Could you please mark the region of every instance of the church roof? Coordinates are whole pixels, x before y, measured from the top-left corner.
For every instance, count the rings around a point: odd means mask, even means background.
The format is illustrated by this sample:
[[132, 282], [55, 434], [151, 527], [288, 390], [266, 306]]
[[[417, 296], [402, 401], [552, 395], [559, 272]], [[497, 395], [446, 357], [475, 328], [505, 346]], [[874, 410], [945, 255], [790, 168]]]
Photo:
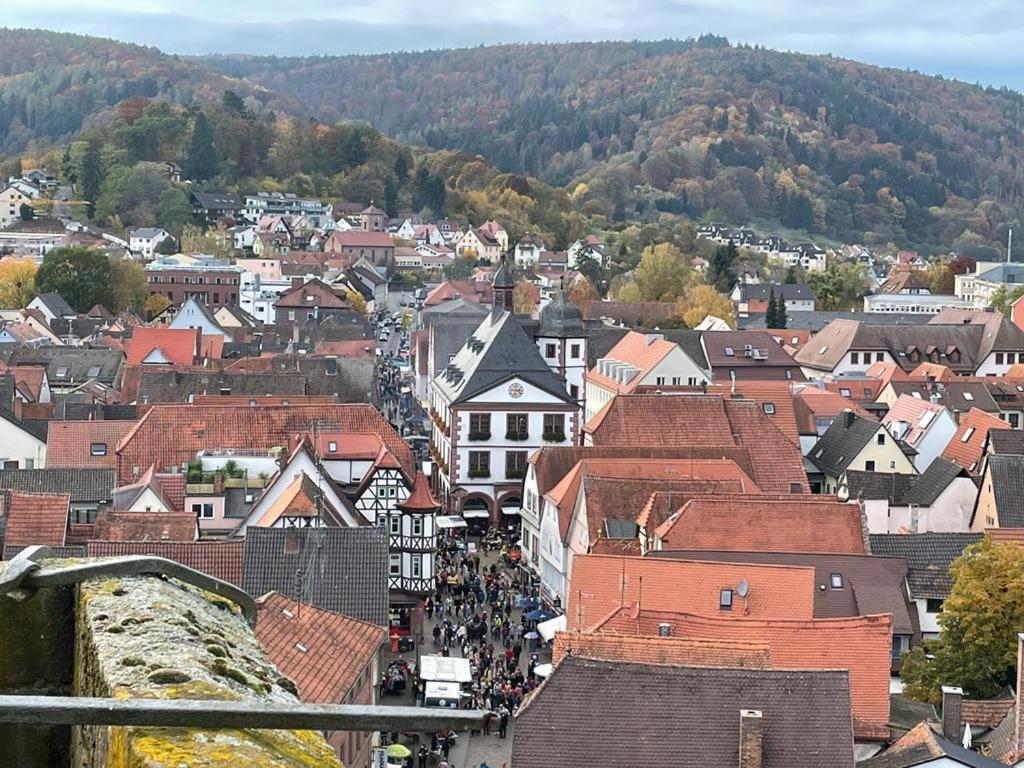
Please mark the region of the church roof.
[[397, 508], [403, 511], [419, 511], [432, 512], [437, 511], [440, 505], [431, 492], [427, 478], [422, 471], [417, 471], [411, 493], [404, 501], [398, 503]]
[[515, 283], [512, 273], [503, 261], [501, 265], [496, 272], [492, 284], [494, 288], [507, 288], [514, 287]]
[[569, 300], [563, 291], [559, 290], [551, 301], [540, 312], [540, 327], [537, 336], [544, 337], [574, 337], [584, 335], [581, 310]]

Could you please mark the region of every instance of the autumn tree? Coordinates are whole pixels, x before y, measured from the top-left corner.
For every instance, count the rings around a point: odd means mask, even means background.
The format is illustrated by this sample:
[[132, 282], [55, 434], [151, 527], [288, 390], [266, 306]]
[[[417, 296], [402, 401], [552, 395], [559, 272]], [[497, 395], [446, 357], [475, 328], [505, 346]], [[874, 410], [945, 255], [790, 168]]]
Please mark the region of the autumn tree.
[[692, 283], [694, 278], [693, 271], [685, 262], [679, 249], [668, 243], [647, 246], [643, 251], [638, 265], [635, 271], [635, 282], [641, 298], [650, 301], [673, 301], [682, 296], [688, 285]]
[[915, 699], [938, 704], [941, 700], [940, 688], [944, 685], [961, 687], [972, 699], [989, 699], [1006, 686], [1014, 684], [1017, 658], [1017, 636], [1024, 624], [1024, 603], [1019, 598], [1024, 592], [1024, 548], [1017, 542], [995, 542], [987, 535], [983, 540], [971, 546], [950, 565], [953, 587], [938, 616], [941, 634], [904, 654], [901, 673], [905, 693]]
[[574, 281], [566, 290], [566, 295], [569, 300], [582, 309], [589, 301], [600, 300], [600, 296], [596, 288], [589, 280], [584, 278]]
[[952, 258], [935, 271], [935, 278], [932, 282], [931, 287], [932, 292], [937, 294], [950, 295], [955, 291], [955, 276], [975, 271], [976, 261], [969, 256], [960, 255]]
[[513, 293], [513, 307], [515, 313], [527, 315], [532, 314], [536, 306], [536, 287], [527, 280], [520, 280], [516, 283]]
[[131, 259], [120, 259], [111, 257], [110, 262], [110, 285], [111, 295], [109, 309], [115, 313], [128, 309], [139, 310], [145, 303], [148, 293], [148, 287], [145, 270], [141, 264]]
[[6, 257], [0, 261], [0, 306], [8, 308], [24, 308], [36, 293], [35, 283], [36, 265], [34, 260], [30, 258], [22, 258]]
[[200, 253], [212, 255], [228, 259], [232, 254], [232, 250], [229, 244], [226, 232], [220, 227], [204, 231], [201, 227], [191, 224], [187, 224], [182, 229], [179, 244], [181, 253]]
[[147, 319], [152, 318], [170, 306], [172, 302], [167, 297], [162, 294], [151, 294], [145, 301], [143, 305], [144, 314]]
[[831, 262], [824, 271], [816, 271], [808, 273], [808, 283], [815, 292], [817, 309], [824, 311], [840, 311], [858, 309], [869, 285], [866, 271], [863, 265], [852, 263], [839, 263]]
[[734, 328], [731, 302], [711, 286], [704, 284], [697, 284], [689, 287], [683, 296], [676, 302], [674, 314], [682, 319], [687, 326], [693, 328], [709, 315], [720, 318]]
[[41, 293], [58, 292], [72, 308], [79, 312], [85, 312], [98, 303], [105, 307], [111, 307], [110, 260], [101, 251], [83, 246], [73, 245], [54, 249], [45, 254], [35, 277], [37, 291]]
[[367, 303], [364, 297], [357, 291], [353, 289], [347, 289], [345, 292], [346, 299], [349, 305], [349, 308], [363, 316], [367, 315]]

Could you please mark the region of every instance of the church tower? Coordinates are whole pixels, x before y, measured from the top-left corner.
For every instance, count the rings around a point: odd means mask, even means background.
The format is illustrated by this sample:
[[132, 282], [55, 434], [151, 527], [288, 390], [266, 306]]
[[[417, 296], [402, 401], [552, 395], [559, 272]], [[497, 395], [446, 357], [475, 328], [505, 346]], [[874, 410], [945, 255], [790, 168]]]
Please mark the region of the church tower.
[[507, 266], [504, 258], [501, 264], [494, 276], [492, 285], [493, 291], [493, 296], [492, 303], [495, 310], [506, 310], [510, 312], [514, 312], [514, 302], [513, 297], [515, 286], [515, 282], [511, 271]]
[[567, 297], [561, 288], [540, 313], [540, 325], [535, 338], [542, 356], [554, 372], [565, 379], [568, 394], [581, 405], [585, 397], [584, 386], [584, 375], [587, 369], [587, 339], [582, 320], [582, 312]]

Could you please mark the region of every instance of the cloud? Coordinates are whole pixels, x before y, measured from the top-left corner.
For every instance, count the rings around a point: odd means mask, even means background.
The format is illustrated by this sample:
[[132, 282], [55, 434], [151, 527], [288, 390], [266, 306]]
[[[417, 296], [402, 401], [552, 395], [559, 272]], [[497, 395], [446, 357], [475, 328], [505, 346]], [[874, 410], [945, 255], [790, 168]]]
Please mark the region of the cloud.
[[416, 0], [365, 0], [361, 3], [339, 3], [334, 0], [304, 0], [297, 10], [304, 17], [283, 21], [280, 0], [220, 0], [135, 0], [129, 9], [116, 0], [53, 0], [38, 6], [24, 4], [4, 10], [4, 23], [10, 26], [32, 26], [104, 36], [154, 46], [171, 53], [193, 54], [234, 52], [281, 55], [346, 54], [470, 46], [508, 42], [684, 37], [709, 32], [726, 35], [730, 40], [810, 53], [829, 53], [873, 63], [1000, 85], [1024, 86], [1024, 47], [1018, 45], [1024, 22], [1012, 0], [975, 0], [967, 7], [959, 0], [933, 0], [927, 4], [895, 0], [678, 0], [493, 0], [489, 3], [437, 0], [428, 5]]

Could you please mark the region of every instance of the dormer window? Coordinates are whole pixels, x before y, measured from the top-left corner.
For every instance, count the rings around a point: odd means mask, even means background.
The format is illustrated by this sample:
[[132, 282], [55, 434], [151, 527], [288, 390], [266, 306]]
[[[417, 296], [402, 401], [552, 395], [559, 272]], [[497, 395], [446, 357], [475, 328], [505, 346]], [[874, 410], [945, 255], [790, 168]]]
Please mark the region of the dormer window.
[[731, 610], [733, 602], [733, 589], [720, 589], [720, 610]]

